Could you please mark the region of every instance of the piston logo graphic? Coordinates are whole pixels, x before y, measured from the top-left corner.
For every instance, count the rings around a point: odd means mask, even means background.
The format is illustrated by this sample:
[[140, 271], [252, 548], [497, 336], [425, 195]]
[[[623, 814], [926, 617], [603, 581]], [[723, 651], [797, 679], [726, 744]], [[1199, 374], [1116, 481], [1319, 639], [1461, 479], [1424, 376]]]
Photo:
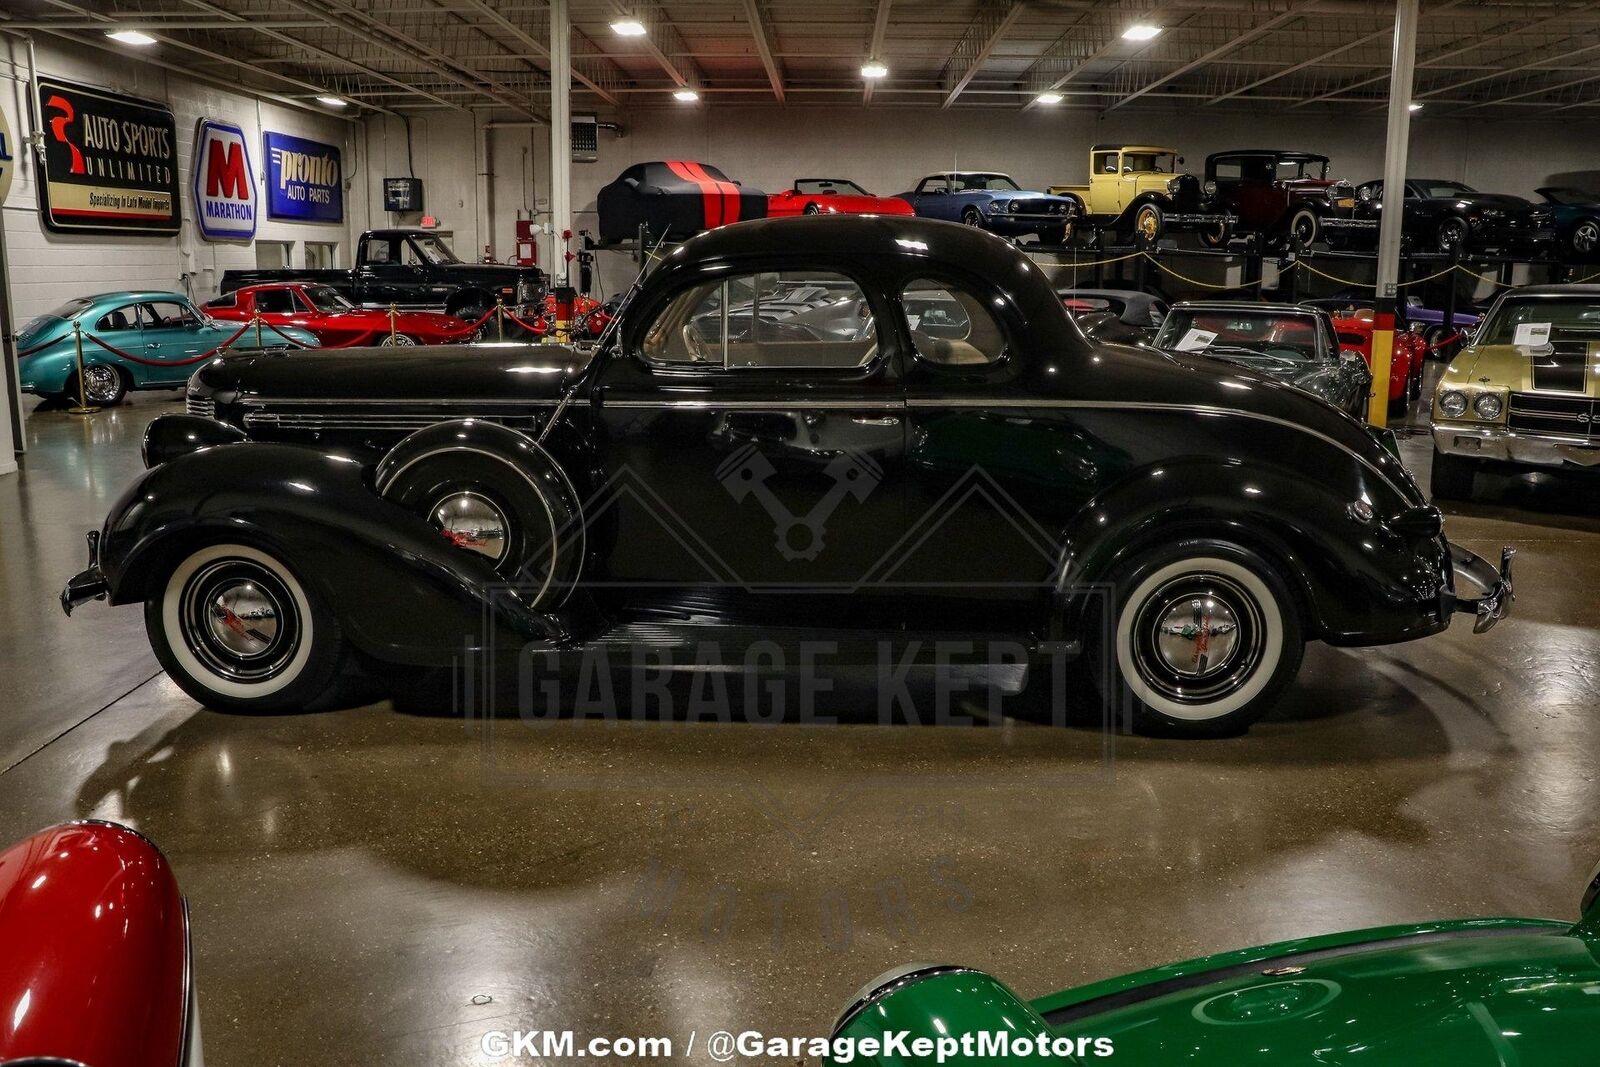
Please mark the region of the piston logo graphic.
[[738, 503], [753, 497], [773, 520], [776, 550], [788, 561], [813, 561], [824, 549], [826, 522], [848, 496], [860, 504], [874, 490], [882, 478], [881, 468], [866, 455], [844, 451], [829, 460], [821, 473], [832, 480], [832, 484], [805, 515], [797, 515], [780, 499], [768, 482], [778, 471], [755, 444], [746, 444], [728, 457], [718, 468], [715, 476]]

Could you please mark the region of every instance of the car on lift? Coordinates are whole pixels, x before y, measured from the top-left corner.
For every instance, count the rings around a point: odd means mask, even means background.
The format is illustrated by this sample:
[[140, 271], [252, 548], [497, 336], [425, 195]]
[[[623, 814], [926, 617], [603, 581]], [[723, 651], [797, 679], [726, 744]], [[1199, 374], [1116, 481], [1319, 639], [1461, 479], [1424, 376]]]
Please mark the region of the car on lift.
[[[1407, 247], [1420, 251], [1459, 252], [1505, 251], [1530, 253], [1548, 250], [1555, 236], [1553, 210], [1547, 206], [1536, 206], [1520, 196], [1479, 192], [1460, 182], [1450, 180], [1409, 178], [1404, 181], [1402, 228], [1402, 238]], [[1384, 182], [1379, 178], [1356, 187], [1357, 198], [1370, 214], [1378, 216], [1385, 207]]]
[[1224, 244], [1238, 219], [1207, 196], [1199, 177], [1178, 171], [1185, 161], [1175, 149], [1148, 145], [1097, 144], [1089, 150], [1090, 179], [1088, 185], [1051, 185], [1050, 193], [1070, 197], [1078, 203], [1078, 228], [1084, 237], [1101, 232], [1153, 242], [1169, 232], [1197, 231], [1212, 245]]
[[796, 180], [791, 188], [768, 196], [768, 217], [846, 213], [869, 214], [911, 215], [915, 212], [908, 202], [897, 196], [876, 196], [851, 180], [835, 178], [807, 178]]
[[766, 217], [769, 203], [767, 194], [731, 179], [714, 165], [690, 160], [671, 160], [635, 163], [598, 191], [596, 198], [597, 226], [601, 245], [614, 245], [639, 238], [642, 232], [649, 243], [664, 240], [680, 241], [714, 227]]
[[869, 982], [846, 1001], [816, 1057], [827, 1066], [900, 1067], [937, 1063], [949, 1067], [1110, 1063], [1216, 1065], [1484, 1064], [1578, 1064], [1587, 1062], [1586, 1045], [1600, 1021], [1600, 872], [1595, 872], [1582, 896], [1578, 922], [1541, 918], [1452, 919], [1317, 935], [1168, 964], [1025, 1000], [979, 969], [924, 963], [896, 968]]
[[1360, 352], [1341, 348], [1332, 319], [1324, 310], [1303, 306], [1241, 301], [1183, 301], [1173, 305], [1151, 345], [1169, 351], [1199, 355], [1249, 368], [1283, 381], [1320, 398], [1359, 421], [1366, 422], [1372, 375]]
[[[1205, 165], [1205, 194], [1237, 217], [1235, 232], [1258, 234], [1273, 248], [1306, 250], [1321, 238], [1333, 247], [1375, 244], [1378, 221], [1357, 198], [1352, 182], [1328, 178], [1329, 157], [1313, 153], [1273, 149], [1237, 149], [1208, 155]], [[1201, 230], [1201, 236], [1209, 245], [1220, 246], [1215, 230]]]
[[1590, 262], [1600, 255], [1600, 194], [1572, 187], [1543, 187], [1535, 191], [1551, 212], [1557, 250], [1564, 258], [1579, 262]]
[[282, 335], [283, 328], [294, 327], [311, 333], [322, 347], [430, 345], [466, 341], [473, 331], [472, 324], [447, 314], [425, 311], [358, 308], [331, 286], [293, 282], [245, 286], [211, 300], [202, 306], [207, 315], [222, 322], [253, 323], [258, 319], [267, 329], [265, 336]]
[[[73, 299], [27, 323], [16, 340], [21, 391], [56, 400], [71, 398], [102, 407], [120, 403], [130, 390], [181, 388], [197, 366], [225, 347], [237, 351], [262, 350], [279, 352], [292, 348], [315, 348], [320, 343], [314, 334], [293, 326], [261, 335], [211, 318], [185, 295], [159, 291], [120, 291]], [[81, 349], [83, 389], [78, 384]]]
[[1510, 607], [1509, 559], [1497, 568], [1444, 539], [1441, 518], [1378, 433], [1277, 379], [1203, 357], [1094, 344], [1076, 327], [1041, 270], [1017, 247], [966, 227], [916, 218], [841, 215], [725, 226], [685, 242], [636, 284], [596, 348], [392, 350], [377, 377], [363, 351], [216, 359], [195, 373], [187, 398], [192, 413], [153, 420], [143, 448], [148, 467], [91, 537], [91, 564], [63, 589], [64, 608], [97, 598], [143, 606], [151, 646], [176, 683], [202, 704], [248, 712], [303, 707], [326, 694], [349, 652], [388, 671], [447, 666], [469, 651], [505, 647], [573, 653], [642, 630], [664, 648], [755, 638], [773, 646], [819, 632], [872, 660], [888, 638], [919, 654], [994, 635], [1039, 656], [1077, 658], [1139, 729], [1200, 736], [1240, 730], [1266, 712], [1296, 673], [1306, 639], [1357, 646], [1427, 637], [1467, 611], [1484, 630]]
[[1600, 469], [1600, 334], [1600, 285], [1571, 284], [1527, 287], [1505, 291], [1490, 308], [1468, 346], [1455, 356], [1441, 376], [1432, 401], [1433, 466], [1431, 483], [1434, 499], [1470, 500], [1478, 472], [1523, 473], [1540, 469], [1590, 473]]
[[459, 259], [441, 234], [421, 228], [402, 227], [364, 231], [358, 242], [356, 264], [352, 269], [260, 268], [225, 270], [220, 287], [223, 294], [250, 285], [285, 282], [301, 282], [328, 286], [360, 306], [441, 309], [446, 313], [473, 322], [499, 303], [513, 309], [534, 307], [544, 294], [547, 278], [538, 267], [467, 263]]
[[897, 195], [909, 204], [917, 216], [959, 223], [1010, 238], [1033, 235], [1046, 245], [1061, 245], [1071, 235], [1078, 206], [1077, 199], [1022, 189], [1009, 175], [995, 172], [954, 171], [924, 176], [912, 190]]

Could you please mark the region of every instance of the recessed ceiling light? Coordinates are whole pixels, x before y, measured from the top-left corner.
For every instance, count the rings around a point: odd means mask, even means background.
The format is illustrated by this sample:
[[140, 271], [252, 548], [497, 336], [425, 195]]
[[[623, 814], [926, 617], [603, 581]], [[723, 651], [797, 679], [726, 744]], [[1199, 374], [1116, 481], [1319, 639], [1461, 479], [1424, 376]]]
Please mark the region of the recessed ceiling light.
[[329, 95], [321, 95], [315, 98], [318, 102], [330, 107], [341, 108], [348, 106], [348, 101], [338, 97]]
[[1063, 94], [1052, 91], [1040, 92], [1036, 97], [1036, 102], [1045, 105], [1052, 105], [1060, 103], [1064, 98]]
[[1408, 105], [1408, 110], [1412, 112], [1420, 111], [1423, 107], [1423, 103], [1413, 102]]
[[1162, 27], [1149, 24], [1132, 24], [1122, 32], [1123, 39], [1134, 41], [1146, 41], [1154, 38], [1163, 32]]
[[149, 46], [157, 43], [156, 38], [146, 33], [136, 30], [107, 31], [106, 36], [121, 43], [134, 46]]
[[642, 22], [634, 18], [619, 18], [611, 23], [611, 28], [617, 35], [625, 37], [640, 37], [646, 35], [647, 30]]
[[673, 95], [676, 100], [686, 103], [691, 103], [699, 100], [700, 96], [698, 92], [691, 88], [685, 87], [674, 91]]
[[861, 77], [869, 79], [880, 79], [886, 77], [889, 72], [888, 67], [879, 60], [869, 60], [860, 69]]

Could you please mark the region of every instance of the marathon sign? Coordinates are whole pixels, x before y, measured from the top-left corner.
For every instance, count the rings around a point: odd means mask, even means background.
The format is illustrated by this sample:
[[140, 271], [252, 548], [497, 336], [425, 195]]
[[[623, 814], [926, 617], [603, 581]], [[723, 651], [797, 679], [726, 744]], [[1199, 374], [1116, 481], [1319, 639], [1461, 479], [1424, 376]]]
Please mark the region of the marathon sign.
[[212, 119], [203, 119], [198, 123], [194, 148], [194, 200], [197, 229], [205, 239], [215, 241], [249, 241], [255, 236], [258, 204], [255, 174], [250, 164], [244, 132], [237, 125]]
[[339, 223], [343, 221], [342, 175], [341, 150], [336, 146], [280, 133], [266, 132], [264, 136], [267, 161], [267, 211], [270, 218], [300, 221]]
[[176, 234], [181, 226], [176, 128], [172, 110], [165, 105], [109, 91], [50, 78], [36, 80], [37, 127], [43, 131], [44, 162], [38, 187], [42, 220], [48, 229], [57, 232]]

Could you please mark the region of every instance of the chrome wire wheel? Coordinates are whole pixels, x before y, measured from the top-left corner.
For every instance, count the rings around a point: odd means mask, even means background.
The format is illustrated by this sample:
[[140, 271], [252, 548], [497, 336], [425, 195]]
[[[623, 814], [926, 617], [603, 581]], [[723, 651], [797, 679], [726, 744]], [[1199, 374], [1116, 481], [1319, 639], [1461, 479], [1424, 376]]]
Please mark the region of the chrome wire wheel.
[[401, 333], [385, 333], [380, 342], [380, 346], [384, 347], [397, 346], [414, 346], [418, 343], [411, 336]]
[[179, 595], [179, 623], [186, 648], [210, 673], [234, 683], [253, 684], [265, 683], [283, 672], [296, 657], [302, 640], [302, 621], [294, 595], [275, 573], [251, 559], [225, 557], [209, 562], [188, 577]]
[[1151, 206], [1147, 205], [1138, 211], [1135, 217], [1135, 229], [1138, 234], [1148, 240], [1154, 241], [1160, 234], [1161, 222], [1159, 211]]
[[120, 372], [110, 366], [102, 364], [93, 364], [83, 367], [83, 378], [87, 401], [103, 404], [109, 404], [121, 399], [124, 392], [123, 381]]

